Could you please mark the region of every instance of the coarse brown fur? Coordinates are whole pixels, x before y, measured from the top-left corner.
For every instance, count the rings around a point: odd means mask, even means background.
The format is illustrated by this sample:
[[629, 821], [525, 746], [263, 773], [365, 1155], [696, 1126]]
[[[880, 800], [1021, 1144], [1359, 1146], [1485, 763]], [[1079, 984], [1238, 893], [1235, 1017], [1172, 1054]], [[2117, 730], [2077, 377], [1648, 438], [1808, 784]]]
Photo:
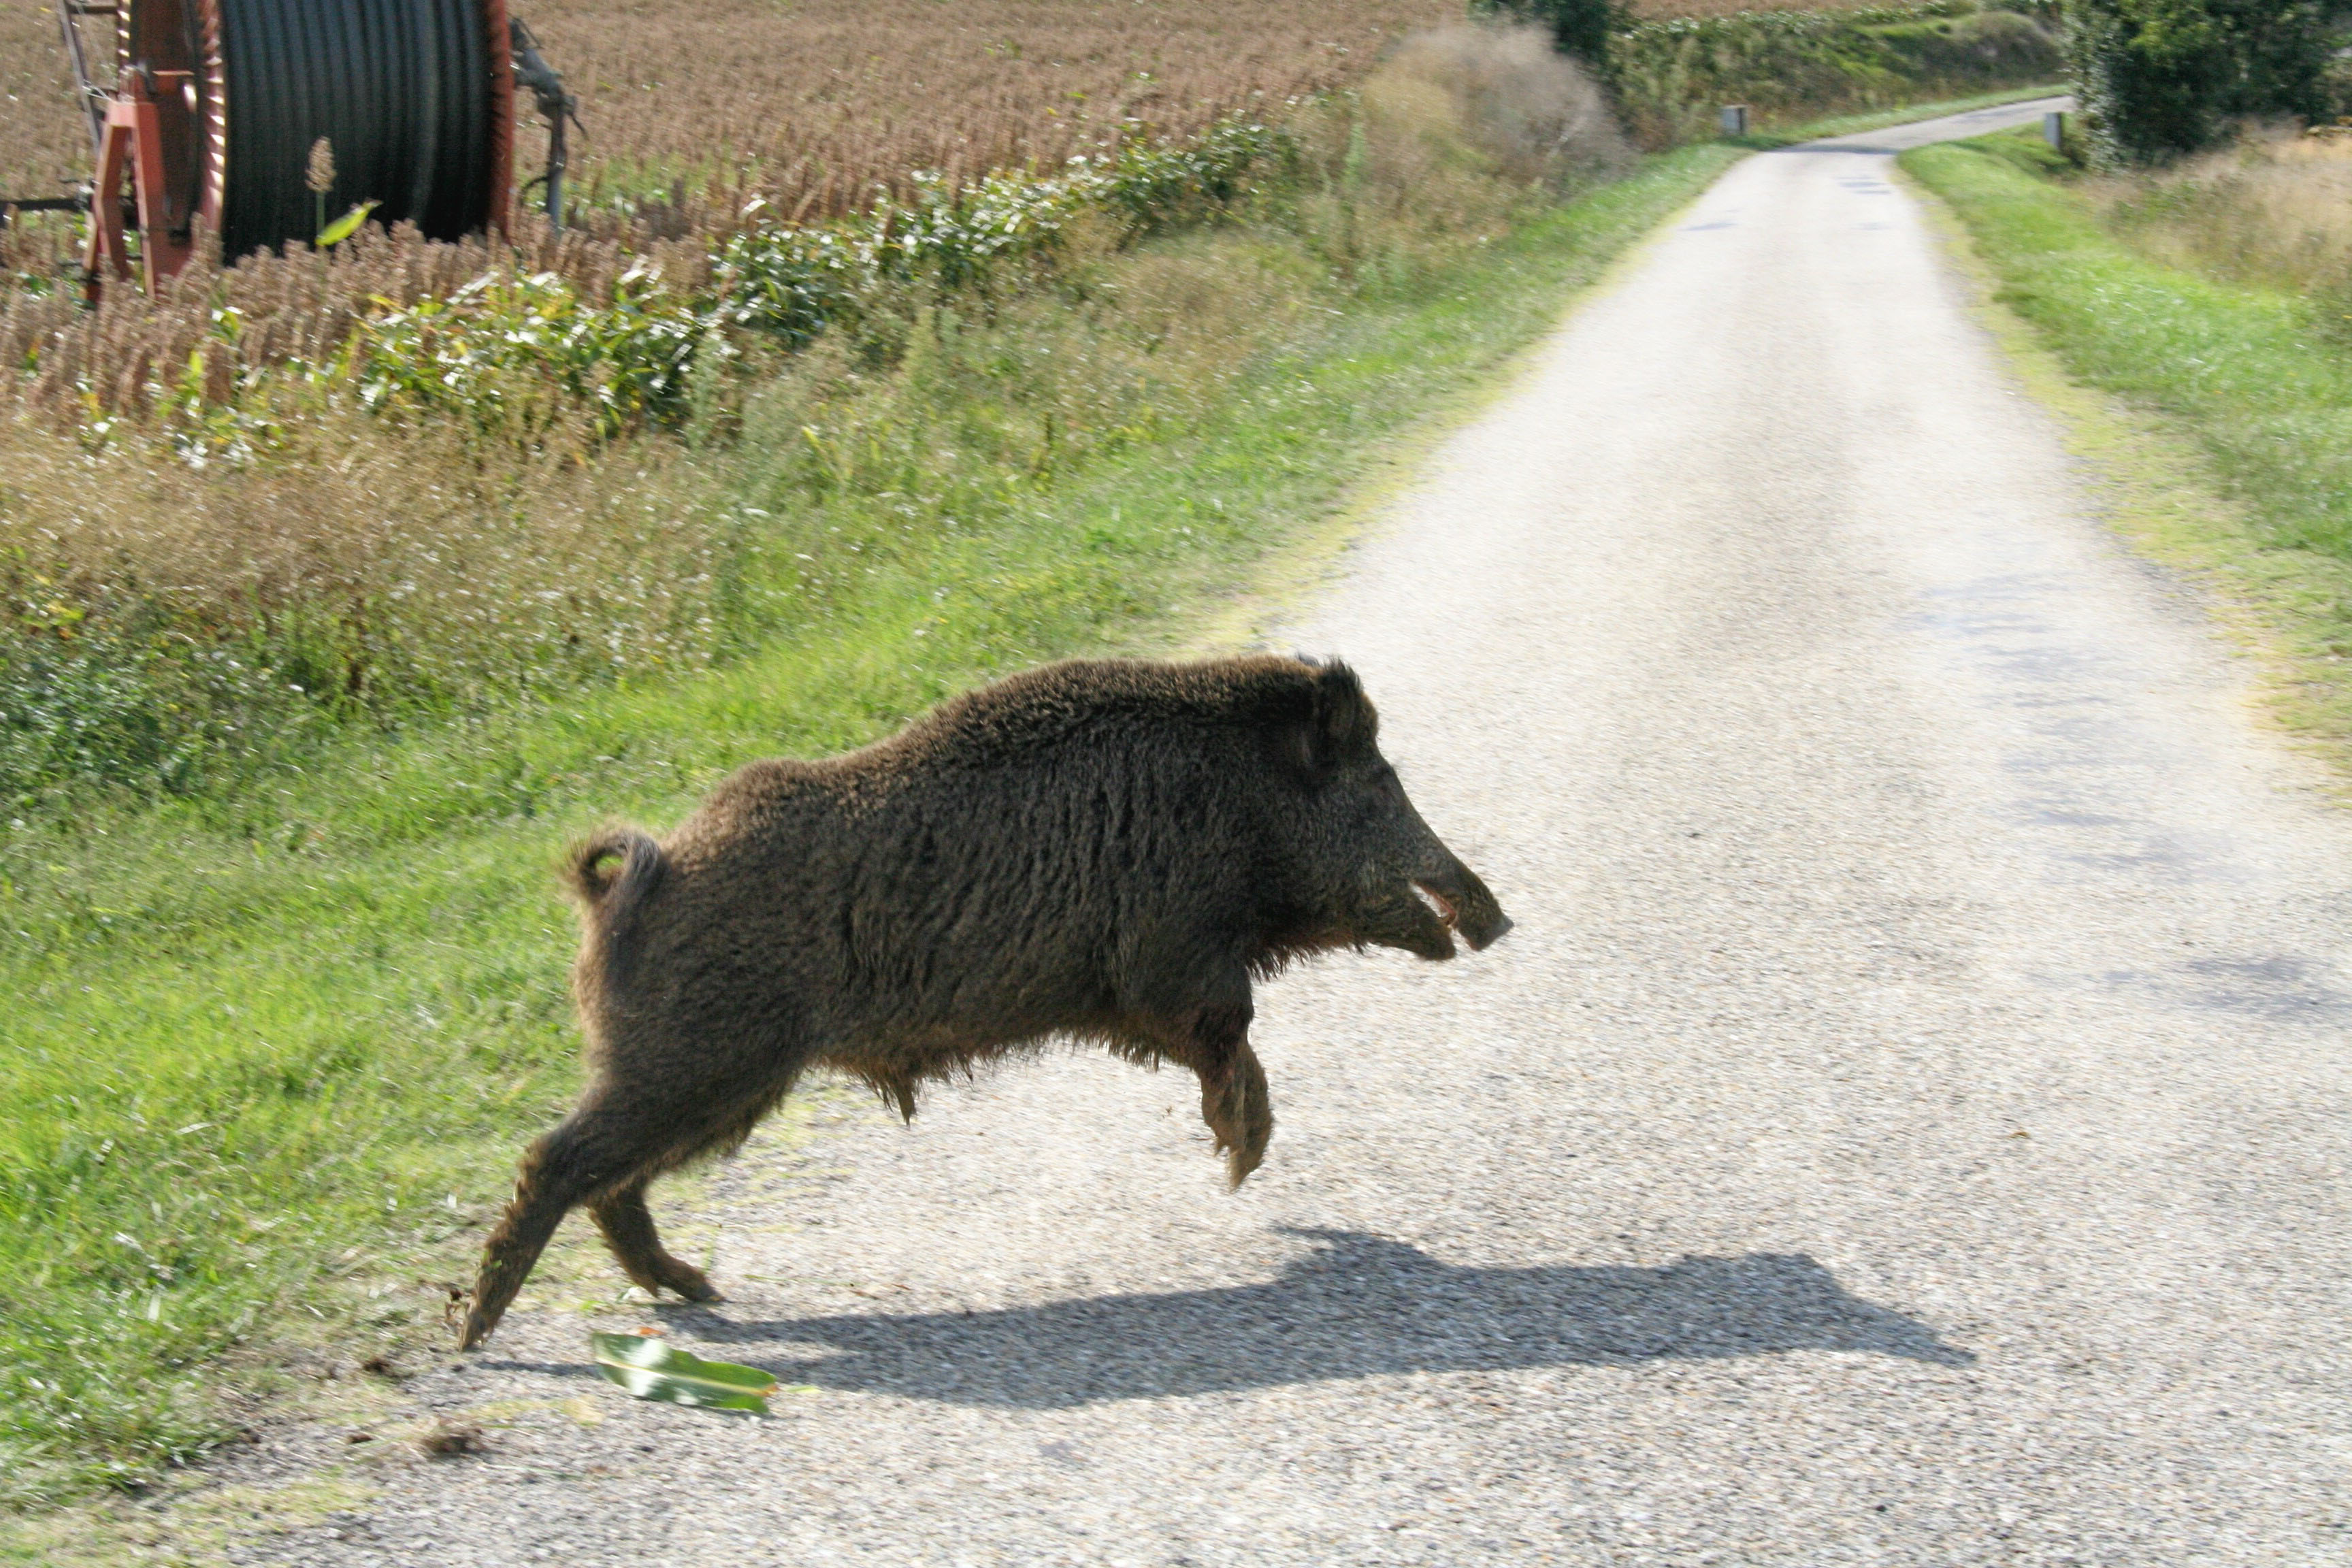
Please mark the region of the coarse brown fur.
[[1273, 1123], [1265, 1075], [1248, 1043], [1253, 983], [1296, 957], [1341, 946], [1391, 945], [1436, 960], [1454, 955], [1451, 929], [1481, 948], [1509, 928], [1493, 896], [1423, 824], [1377, 747], [1377, 714], [1345, 665], [1252, 656], [1190, 664], [1078, 660], [1032, 670], [946, 702], [888, 740], [825, 762], [763, 761], [740, 769], [667, 839], [613, 827], [578, 847], [567, 868], [586, 929], [572, 977], [593, 1078], [574, 1111], [526, 1154], [513, 1203], [488, 1244], [463, 1343], [488, 1336], [565, 1212], [584, 1203], [632, 1280], [699, 1300], [715, 1295], [703, 1274], [663, 1250], [644, 1199], [649, 1181], [698, 1155], [739, 1143], [812, 1065], [855, 1074], [912, 1119], [918, 1086], [1058, 1037], [1098, 1041], [1128, 1059], [1190, 1068], [1234, 1184], [1260, 1163]]

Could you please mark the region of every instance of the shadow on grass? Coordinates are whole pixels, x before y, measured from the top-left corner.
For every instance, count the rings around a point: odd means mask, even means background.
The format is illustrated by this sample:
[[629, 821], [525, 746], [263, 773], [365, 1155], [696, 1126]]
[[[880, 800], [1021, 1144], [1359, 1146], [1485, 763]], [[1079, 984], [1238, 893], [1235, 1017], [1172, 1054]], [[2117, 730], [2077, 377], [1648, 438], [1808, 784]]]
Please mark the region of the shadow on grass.
[[1454, 1268], [1406, 1244], [1356, 1232], [1296, 1231], [1327, 1245], [1265, 1283], [1160, 1294], [1105, 1296], [997, 1310], [736, 1321], [703, 1308], [668, 1314], [696, 1338], [752, 1352], [751, 1360], [786, 1382], [965, 1405], [1052, 1409], [1138, 1397], [1192, 1395], [1386, 1374], [1629, 1363], [1658, 1358], [1723, 1359], [1805, 1349], [1867, 1352], [1952, 1368], [1976, 1360], [1909, 1316], [1851, 1296], [1822, 1265], [1804, 1254], [1688, 1258], [1666, 1267]]

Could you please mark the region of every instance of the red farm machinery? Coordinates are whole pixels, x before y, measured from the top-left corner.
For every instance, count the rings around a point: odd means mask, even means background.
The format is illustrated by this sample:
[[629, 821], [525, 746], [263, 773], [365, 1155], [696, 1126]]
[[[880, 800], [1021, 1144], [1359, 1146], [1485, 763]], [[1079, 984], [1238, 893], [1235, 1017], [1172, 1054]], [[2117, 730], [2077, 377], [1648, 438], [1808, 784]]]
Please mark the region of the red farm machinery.
[[92, 143], [94, 178], [80, 196], [0, 201], [0, 222], [16, 211], [86, 209], [85, 277], [92, 297], [110, 279], [137, 279], [151, 291], [181, 269], [210, 234], [226, 259], [294, 242], [318, 243], [327, 220], [357, 211], [376, 223], [412, 223], [431, 239], [506, 229], [519, 194], [513, 179], [518, 89], [530, 93], [551, 127], [546, 211], [561, 223], [567, 123], [575, 106], [505, 0], [53, 0]]

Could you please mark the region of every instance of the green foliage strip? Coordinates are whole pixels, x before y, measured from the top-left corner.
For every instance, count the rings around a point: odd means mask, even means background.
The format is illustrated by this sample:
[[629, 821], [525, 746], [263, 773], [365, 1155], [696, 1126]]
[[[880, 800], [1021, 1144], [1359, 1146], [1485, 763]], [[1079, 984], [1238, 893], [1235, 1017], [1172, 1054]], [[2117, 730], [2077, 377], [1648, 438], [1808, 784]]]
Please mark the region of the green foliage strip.
[[[191, 461], [241, 460], [272, 440], [268, 388], [290, 382], [352, 393], [372, 412], [451, 415], [482, 433], [532, 442], [572, 411], [591, 411], [599, 435], [610, 439], [647, 425], [676, 428], [690, 417], [697, 363], [726, 356], [727, 334], [746, 333], [793, 350], [920, 290], [943, 299], [1002, 288], [1009, 272], [1050, 264], [1082, 216], [1100, 215], [1132, 240], [1230, 205], [1267, 172], [1296, 161], [1290, 136], [1255, 121], [1234, 119], [1183, 143], [1133, 143], [1109, 155], [1075, 159], [1056, 176], [1002, 171], [957, 188], [934, 173], [913, 176], [914, 194], [851, 218], [805, 226], [751, 217], [714, 250], [709, 287], [689, 292], [671, 288], [650, 263], [630, 269], [601, 304], [556, 274], [485, 275], [450, 295], [400, 307], [381, 300], [338, 355], [323, 364], [293, 360], [262, 371], [240, 371], [227, 405], [208, 397], [201, 360], [158, 400], [183, 454]], [[228, 352], [244, 326], [236, 310], [215, 310], [213, 337]], [[104, 441], [119, 429], [91, 398], [88, 437]], [[18, 369], [31, 378], [46, 368], [36, 355]]]

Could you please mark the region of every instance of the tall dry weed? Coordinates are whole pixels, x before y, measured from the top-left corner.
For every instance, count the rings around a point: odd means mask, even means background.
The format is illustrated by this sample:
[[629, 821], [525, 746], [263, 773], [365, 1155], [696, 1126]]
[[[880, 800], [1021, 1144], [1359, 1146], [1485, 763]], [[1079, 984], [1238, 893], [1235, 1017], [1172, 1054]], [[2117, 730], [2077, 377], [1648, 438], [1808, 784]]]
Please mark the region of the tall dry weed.
[[1315, 183], [1299, 202], [1300, 229], [1320, 256], [1360, 289], [1401, 286], [1465, 248], [1504, 233], [1515, 216], [1619, 172], [1632, 156], [1601, 95], [1579, 66], [1551, 50], [1543, 29], [1482, 23], [1434, 29], [1405, 38], [1353, 98], [1330, 100], [1302, 111], [1296, 121]]
[[2092, 181], [2085, 187], [2112, 220], [2143, 248], [2168, 261], [2238, 280], [2322, 296], [2352, 313], [2352, 135], [2299, 135], [2277, 130], [2250, 134], [2232, 147], [2151, 174]]

